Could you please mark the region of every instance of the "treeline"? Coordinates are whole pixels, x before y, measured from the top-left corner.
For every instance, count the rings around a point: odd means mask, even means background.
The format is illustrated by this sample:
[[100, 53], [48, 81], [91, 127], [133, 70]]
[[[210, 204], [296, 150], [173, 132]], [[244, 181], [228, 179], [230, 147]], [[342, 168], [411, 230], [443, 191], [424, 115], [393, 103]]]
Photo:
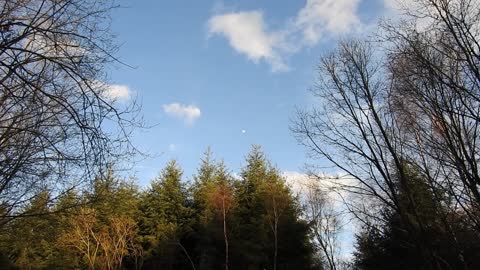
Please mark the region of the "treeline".
[[259, 148], [255, 147], [246, 158], [246, 164], [238, 178], [233, 177], [223, 163], [212, 160], [210, 153], [206, 154], [191, 182], [186, 181], [176, 160], [171, 160], [146, 189], [139, 189], [133, 181], [122, 180], [111, 171], [104, 177], [95, 179], [91, 191], [79, 193], [73, 190], [52, 201], [53, 194], [47, 190], [40, 193], [21, 212], [24, 217], [19, 217], [2, 227], [0, 238], [3, 269], [315, 269], [321, 266], [309, 237], [310, 231], [307, 222], [303, 219], [300, 204], [287, 185], [277, 169], [273, 167]]
[[[326, 268], [333, 270], [343, 268], [338, 249], [339, 217], [316, 186], [307, 193], [307, 207], [303, 210], [279, 173], [257, 148], [250, 152], [239, 178], [233, 177], [224, 165], [205, 157], [192, 182], [185, 181], [177, 163], [170, 162], [146, 190], [140, 189], [132, 182], [121, 180], [107, 165], [127, 161], [138, 152], [130, 141], [131, 131], [142, 124], [137, 117], [137, 105], [119, 106], [110, 92], [105, 66], [115, 60], [115, 45], [108, 27], [109, 11], [115, 6], [112, 0], [8, 0], [0, 5], [0, 228], [1, 267], [8, 269], [295, 269]], [[299, 142], [307, 147], [312, 158], [321, 158], [320, 166], [311, 167], [311, 177], [322, 183], [330, 179], [320, 172], [326, 167], [341, 172], [332, 186], [344, 200], [344, 207], [360, 225], [351, 267], [355, 269], [479, 269], [480, 235], [480, 2], [475, 0], [399, 0], [406, 3], [400, 22], [383, 21], [374, 40], [352, 40], [341, 42], [336, 50], [321, 57], [318, 84], [312, 90], [320, 105], [312, 110], [300, 110], [292, 129]]]

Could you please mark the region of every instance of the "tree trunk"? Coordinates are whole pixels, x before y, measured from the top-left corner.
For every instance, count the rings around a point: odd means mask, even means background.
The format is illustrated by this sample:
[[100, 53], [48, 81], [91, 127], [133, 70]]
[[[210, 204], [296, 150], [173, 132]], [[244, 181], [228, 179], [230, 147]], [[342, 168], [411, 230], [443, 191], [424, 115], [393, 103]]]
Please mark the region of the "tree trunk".
[[229, 250], [227, 233], [226, 220], [226, 214], [225, 203], [225, 199], [224, 197], [222, 201], [223, 211], [223, 225], [225, 244], [225, 270], [228, 270], [228, 259]]
[[275, 220], [274, 229], [274, 270], [278, 269], [277, 268], [277, 262], [278, 244], [277, 227], [278, 222], [279, 221]]
[[192, 269], [195, 270], [196, 270], [195, 265], [192, 260], [184, 246], [179, 242], [181, 241], [177, 241], [176, 243], [182, 250], [186, 256], [191, 265]]

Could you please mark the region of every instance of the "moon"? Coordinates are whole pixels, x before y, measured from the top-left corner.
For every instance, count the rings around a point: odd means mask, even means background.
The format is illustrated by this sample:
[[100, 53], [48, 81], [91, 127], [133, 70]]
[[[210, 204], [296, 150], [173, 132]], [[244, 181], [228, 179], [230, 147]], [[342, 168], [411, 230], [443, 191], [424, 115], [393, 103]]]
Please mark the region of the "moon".
[[244, 130], [243, 128], [241, 131], [242, 134], [245, 134], [246, 132], [245, 128]]

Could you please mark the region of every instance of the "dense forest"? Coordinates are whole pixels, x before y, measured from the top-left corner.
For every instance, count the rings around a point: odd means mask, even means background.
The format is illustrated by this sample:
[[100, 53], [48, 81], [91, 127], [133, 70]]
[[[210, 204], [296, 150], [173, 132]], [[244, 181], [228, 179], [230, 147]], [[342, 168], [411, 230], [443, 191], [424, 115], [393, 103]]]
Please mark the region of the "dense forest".
[[28, 218], [16, 219], [2, 229], [1, 250], [5, 264], [11, 258], [11, 263], [20, 269], [67, 269], [78, 268], [101, 269], [215, 269], [265, 269], [312, 269], [320, 265], [312, 244], [309, 240], [309, 230], [307, 222], [302, 218], [300, 205], [279, 173], [269, 162], [257, 146], [246, 158], [246, 165], [237, 179], [233, 177], [222, 163], [213, 161], [208, 151], [190, 185], [185, 181], [181, 169], [174, 159], [168, 163], [157, 178], [153, 179], [148, 188], [141, 190], [131, 180], [121, 180], [110, 171], [102, 180], [96, 178], [90, 191], [80, 193], [73, 189], [51, 204], [51, 194], [46, 190], [38, 193], [22, 211]]
[[[111, 63], [119, 63], [114, 36], [109, 27], [110, 12], [117, 7], [113, 0], [0, 0], [0, 269], [286, 269], [436, 269], [480, 269], [480, 30], [480, 0], [402, 0], [401, 15], [395, 20], [381, 20], [374, 34], [342, 40], [331, 52], [319, 52], [318, 79], [310, 92], [315, 101], [311, 108], [298, 108], [289, 129], [308, 155], [303, 191], [296, 194], [280, 169], [273, 166], [259, 146], [253, 146], [240, 173], [233, 172], [207, 150], [194, 176], [185, 175], [178, 161], [171, 160], [147, 186], [139, 187], [135, 179], [128, 176], [136, 157], [149, 158], [133, 144], [134, 130], [149, 128], [142, 120], [140, 104], [134, 100], [127, 104], [117, 102], [108, 83], [108, 69]], [[355, 229], [353, 255], [342, 253], [339, 237], [346, 223]], [[341, 202], [333, 202], [332, 192]]]

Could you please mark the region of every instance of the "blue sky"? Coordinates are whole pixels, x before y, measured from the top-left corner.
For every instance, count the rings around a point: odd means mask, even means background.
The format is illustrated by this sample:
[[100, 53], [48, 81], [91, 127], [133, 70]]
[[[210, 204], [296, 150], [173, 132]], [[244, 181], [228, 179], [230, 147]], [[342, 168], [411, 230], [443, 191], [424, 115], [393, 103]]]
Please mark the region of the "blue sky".
[[[295, 116], [295, 108], [308, 108], [317, 104], [307, 90], [313, 86], [317, 78], [316, 69], [320, 56], [334, 48], [339, 39], [354, 36], [364, 37], [371, 34], [379, 18], [395, 15], [395, 0], [302, 0], [295, 1], [259, 0], [146, 1], [119, 0], [121, 7], [113, 12], [113, 29], [121, 46], [117, 57], [135, 69], [118, 64], [111, 69], [111, 94], [121, 102], [130, 102], [135, 97], [142, 103], [143, 109], [142, 113], [147, 124], [154, 127], [135, 133], [134, 143], [142, 150], [154, 156], [138, 162], [133, 171], [141, 186], [146, 186], [170, 159], [176, 158], [183, 168], [187, 181], [192, 178], [207, 147], [211, 147], [215, 158], [223, 159], [232, 173], [238, 173], [244, 164], [244, 158], [254, 144], [261, 145], [270, 160], [283, 172], [290, 182], [306, 180], [301, 168], [308, 160], [304, 148], [298, 145], [288, 127]], [[340, 237], [343, 255], [348, 257], [353, 249], [353, 237], [354, 227], [350, 223]]]
[[141, 185], [145, 185], [153, 178], [169, 159], [176, 158], [182, 166], [188, 179], [195, 172], [204, 151], [210, 146], [216, 158], [223, 159], [232, 172], [238, 172], [244, 163], [244, 158], [253, 144], [260, 144], [273, 163], [282, 171], [299, 171], [307, 160], [304, 149], [298, 145], [289, 130], [290, 121], [295, 117], [295, 107], [311, 107], [314, 101], [307, 91], [314, 84], [316, 77], [316, 68], [320, 55], [332, 49], [338, 39], [352, 35], [367, 35], [369, 30], [379, 17], [388, 14], [387, 0], [325, 0], [293, 1], [263, 0], [203, 1], [147, 1], [119, 0], [119, 4], [123, 7], [114, 11], [112, 27], [121, 46], [117, 56], [124, 62], [137, 68], [131, 68], [117, 64], [111, 69], [111, 80], [115, 94], [126, 102], [136, 96], [142, 104], [145, 121], [154, 127], [136, 134], [133, 141], [143, 150], [154, 156], [138, 163], [134, 171]]

